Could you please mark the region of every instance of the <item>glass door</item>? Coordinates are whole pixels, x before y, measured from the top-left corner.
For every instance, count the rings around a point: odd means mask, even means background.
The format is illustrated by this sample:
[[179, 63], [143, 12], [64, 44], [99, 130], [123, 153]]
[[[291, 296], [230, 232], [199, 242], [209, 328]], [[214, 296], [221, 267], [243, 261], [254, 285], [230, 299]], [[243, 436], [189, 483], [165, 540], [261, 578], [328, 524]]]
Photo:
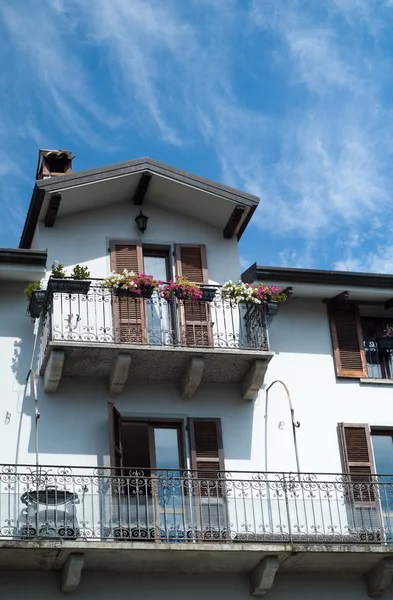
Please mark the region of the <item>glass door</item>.
[[[160, 297], [160, 292], [156, 290], [150, 299], [146, 300], [148, 337], [148, 343], [152, 345], [170, 345], [172, 340], [170, 308], [167, 302]], [[151, 275], [156, 279], [166, 282], [168, 279], [168, 257], [166, 253], [156, 254], [153, 252], [144, 251], [144, 267], [145, 273]]]
[[154, 448], [154, 461], [156, 469], [156, 521], [159, 525], [159, 539], [174, 540], [183, 540], [185, 535], [184, 494], [184, 488], [181, 467], [181, 427], [171, 427], [155, 426], [152, 431]]
[[393, 462], [393, 431], [382, 431], [373, 431], [371, 436], [376, 470], [376, 475], [378, 494], [382, 516], [385, 538], [388, 543], [393, 543], [393, 488], [392, 484]]

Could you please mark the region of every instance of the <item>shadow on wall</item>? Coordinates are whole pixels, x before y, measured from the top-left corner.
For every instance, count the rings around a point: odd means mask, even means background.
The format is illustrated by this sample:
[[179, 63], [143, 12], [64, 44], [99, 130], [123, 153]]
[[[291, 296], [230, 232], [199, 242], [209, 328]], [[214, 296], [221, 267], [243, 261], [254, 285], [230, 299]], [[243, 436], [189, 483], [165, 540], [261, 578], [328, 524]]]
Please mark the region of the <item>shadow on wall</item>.
[[[84, 381], [79, 385], [80, 380], [67, 380], [64, 391], [51, 395], [45, 394], [43, 387], [43, 377], [38, 377], [38, 393], [40, 417], [38, 423], [39, 430], [38, 443], [41, 464], [53, 462], [56, 455], [56, 464], [71, 465], [75, 463], [75, 456], [81, 457], [76, 462], [82, 465], [92, 462], [85, 457], [94, 457], [93, 464], [102, 465], [109, 449], [108, 440], [107, 400], [104, 387], [106, 382], [99, 380]], [[28, 447], [28, 453], [35, 453], [35, 432], [34, 411], [30, 409], [34, 403], [32, 399], [26, 397], [26, 403], [23, 408], [23, 413], [32, 417]]]
[[[251, 446], [254, 412], [253, 404], [244, 402], [241, 398], [238, 386], [215, 384], [203, 386], [193, 399], [186, 401], [182, 400], [176, 387], [169, 382], [150, 382], [148, 389], [145, 383], [129, 382], [121, 396], [112, 399], [108, 392], [106, 379], [86, 378], [64, 379], [58, 391], [52, 395], [45, 394], [43, 390], [43, 380], [39, 377], [38, 390], [40, 418], [39, 423], [39, 442], [40, 462], [46, 462], [45, 454], [56, 457], [56, 463], [83, 464], [88, 460], [100, 465], [104, 464], [109, 452], [109, 435], [107, 401], [114, 401], [120, 414], [127, 417], [174, 417], [178, 418], [203, 417], [221, 418], [222, 424], [225, 459], [246, 460], [251, 459]], [[28, 446], [29, 453], [35, 453], [34, 411], [32, 398], [26, 396], [23, 412], [31, 417], [31, 433]]]
[[24, 384], [31, 364], [35, 338], [34, 333], [34, 325], [31, 319], [27, 315], [27, 304], [23, 291], [26, 284], [17, 282], [19, 283], [9, 283], [6, 288], [1, 290], [0, 303], [0, 339], [3, 339], [2, 352], [2, 360], [7, 359], [4, 355], [4, 350], [8, 353], [8, 341], [13, 340], [13, 347], [10, 359], [10, 367], [19, 386]]
[[321, 354], [332, 355], [332, 349], [327, 311], [326, 306], [320, 299], [306, 299], [294, 297], [290, 299], [280, 307], [280, 311], [273, 321], [269, 331], [270, 343], [271, 350], [278, 354], [284, 352], [292, 353], [317, 354]]

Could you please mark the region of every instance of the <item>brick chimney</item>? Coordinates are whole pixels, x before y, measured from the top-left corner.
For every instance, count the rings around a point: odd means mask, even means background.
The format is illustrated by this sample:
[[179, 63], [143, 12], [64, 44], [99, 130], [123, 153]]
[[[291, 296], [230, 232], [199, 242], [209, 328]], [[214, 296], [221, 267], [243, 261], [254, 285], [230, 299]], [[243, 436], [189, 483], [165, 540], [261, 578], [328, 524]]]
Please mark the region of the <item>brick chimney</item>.
[[36, 179], [41, 179], [68, 174], [72, 172], [72, 161], [74, 157], [71, 151], [65, 150], [46, 150], [40, 149], [36, 175]]

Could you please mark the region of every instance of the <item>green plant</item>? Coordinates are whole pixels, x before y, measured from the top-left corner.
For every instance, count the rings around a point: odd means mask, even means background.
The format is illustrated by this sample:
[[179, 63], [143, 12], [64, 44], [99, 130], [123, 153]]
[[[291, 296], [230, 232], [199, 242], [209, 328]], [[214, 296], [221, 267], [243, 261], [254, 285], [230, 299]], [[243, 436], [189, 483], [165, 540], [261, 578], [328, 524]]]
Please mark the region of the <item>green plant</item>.
[[30, 299], [34, 291], [37, 291], [41, 289], [41, 282], [39, 281], [34, 281], [36, 282], [32, 282], [25, 288], [24, 292], [28, 300], [29, 299]]
[[66, 273], [62, 264], [55, 260], [52, 264], [51, 270], [51, 274], [53, 278], [61, 279], [66, 278]]
[[83, 267], [77, 264], [73, 269], [71, 273], [71, 277], [76, 280], [87, 280], [91, 277], [89, 269], [87, 267]]

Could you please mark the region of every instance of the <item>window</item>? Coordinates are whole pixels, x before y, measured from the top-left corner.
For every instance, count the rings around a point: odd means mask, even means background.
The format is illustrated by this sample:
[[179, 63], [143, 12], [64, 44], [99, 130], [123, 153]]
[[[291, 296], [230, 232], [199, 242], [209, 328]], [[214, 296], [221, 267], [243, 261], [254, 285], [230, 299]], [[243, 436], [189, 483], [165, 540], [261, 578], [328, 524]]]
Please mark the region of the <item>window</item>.
[[381, 319], [361, 318], [363, 338], [367, 367], [368, 377], [373, 378], [391, 379], [393, 376], [393, 338], [388, 335], [391, 327], [386, 319]]
[[328, 307], [328, 311], [336, 373], [337, 377], [356, 378], [393, 379], [393, 334], [393, 320], [391, 324], [386, 319], [360, 316], [358, 305], [351, 303], [331, 303]]
[[380, 430], [372, 428], [371, 433], [371, 437], [373, 449], [375, 466], [377, 474], [379, 495], [382, 516], [386, 539], [391, 542], [393, 539], [393, 498], [391, 492], [392, 479], [393, 467], [393, 430]]
[[359, 541], [378, 542], [383, 541], [383, 525], [381, 515], [381, 507], [379, 503], [379, 487], [377, 481], [369, 426], [365, 424], [340, 423], [338, 427], [342, 458], [343, 470], [349, 476], [344, 486], [349, 532], [359, 537]]
[[113, 404], [109, 403], [108, 409], [112, 475], [112, 494], [114, 499], [113, 522], [114, 535], [120, 537], [136, 537], [140, 539], [183, 539], [190, 536], [202, 539], [218, 538], [227, 533], [227, 516], [224, 498], [224, 478], [220, 477], [220, 471], [224, 469], [221, 429], [220, 419], [188, 419], [187, 425], [189, 437], [191, 471], [182, 471], [186, 465], [185, 421], [180, 420], [134, 419], [122, 417]]
[[[145, 303], [147, 326], [147, 333], [148, 343], [154, 345], [170, 345], [172, 340], [174, 328], [175, 318], [170, 306], [160, 298], [159, 292], [156, 290], [153, 294], [152, 298]], [[147, 249], [143, 248], [143, 269], [145, 273], [152, 275], [154, 279], [165, 282], [171, 280], [171, 273], [168, 250], [152, 249]]]
[[129, 469], [143, 469], [150, 473], [150, 469], [173, 469], [178, 470], [184, 467], [183, 459], [182, 424], [178, 422], [152, 422], [134, 421], [122, 418], [121, 426], [122, 462], [126, 472]]
[[[176, 308], [161, 300], [157, 291], [153, 298], [144, 301], [122, 297], [116, 299], [114, 305], [115, 339], [117, 343], [161, 345], [213, 346], [210, 309], [207, 303], [196, 304], [187, 300]], [[130, 242], [110, 241], [111, 270], [120, 273], [125, 269], [136, 272], [145, 272], [162, 281], [166, 281], [172, 277], [171, 257], [169, 250], [149, 245], [145, 247], [139, 240]], [[183, 275], [193, 282], [201, 284], [209, 282], [206, 262], [206, 248], [202, 245], [190, 245], [176, 244], [174, 265], [177, 275]]]

